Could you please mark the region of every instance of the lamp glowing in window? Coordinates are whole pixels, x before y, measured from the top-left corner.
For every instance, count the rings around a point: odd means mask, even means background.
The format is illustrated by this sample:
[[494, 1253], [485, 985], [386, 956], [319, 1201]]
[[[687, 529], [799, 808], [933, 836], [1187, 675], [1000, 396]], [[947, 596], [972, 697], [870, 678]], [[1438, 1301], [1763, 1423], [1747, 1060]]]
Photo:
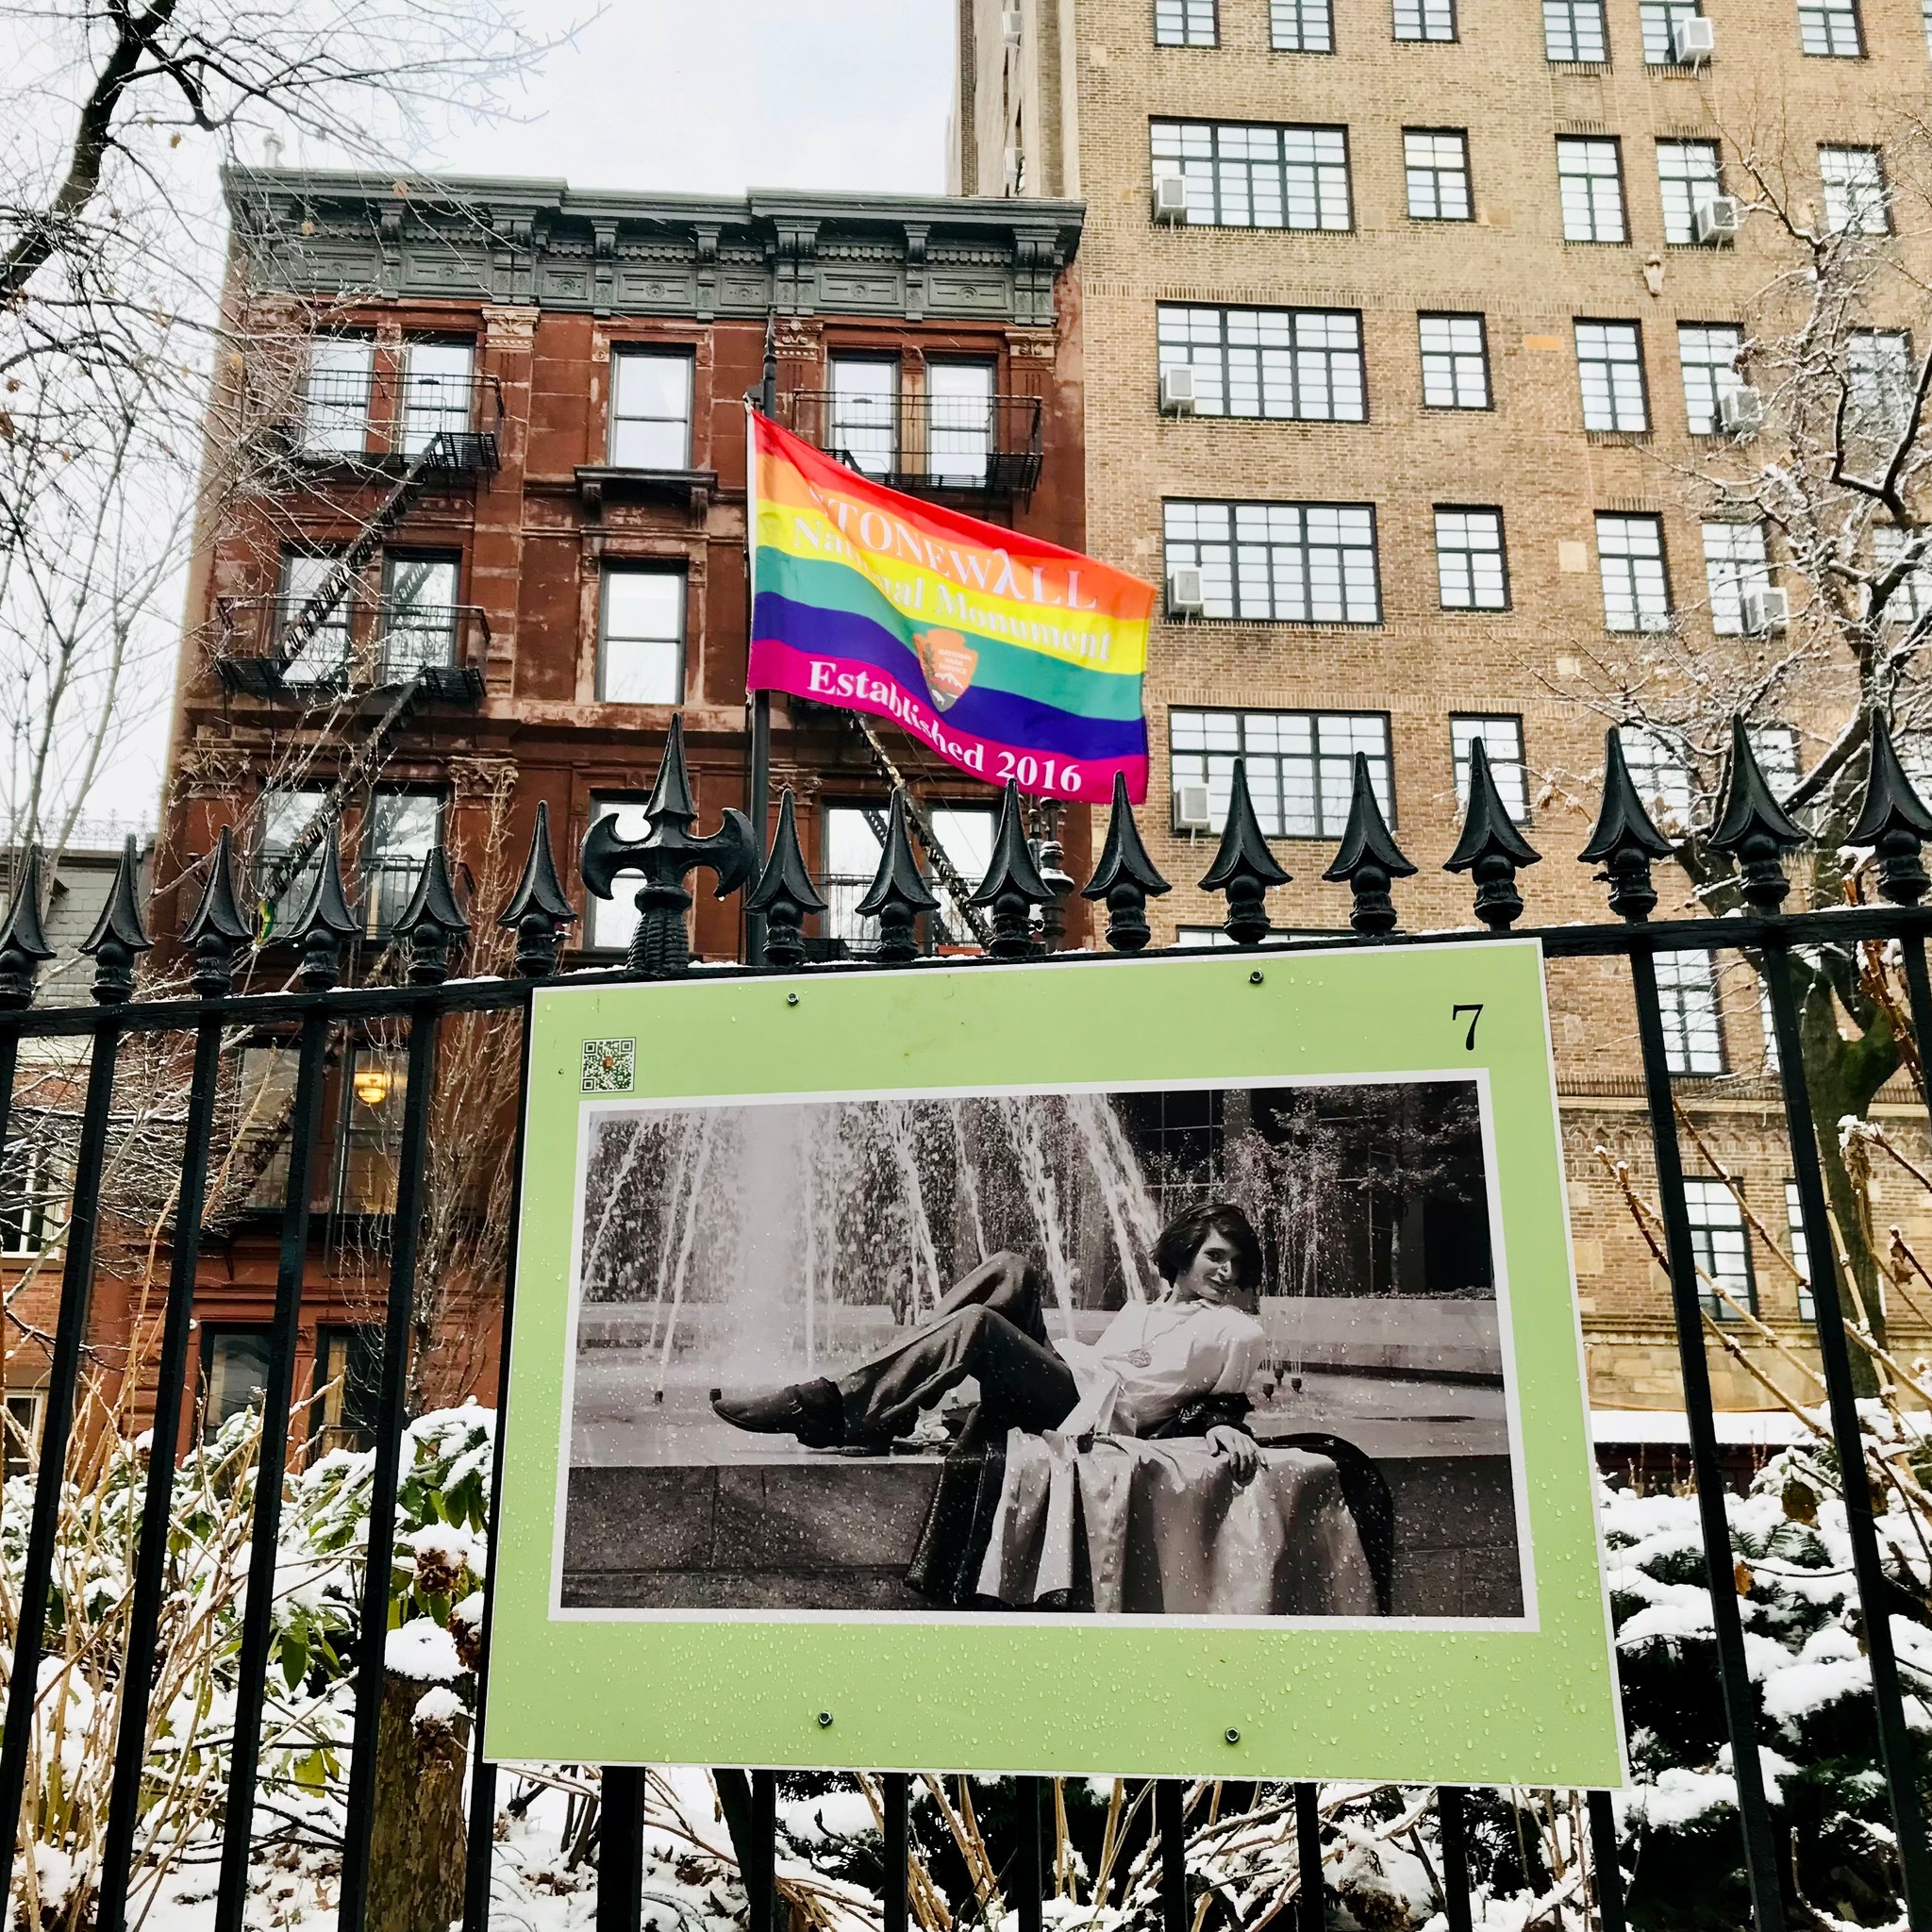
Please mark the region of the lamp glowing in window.
[[381, 1107], [387, 1100], [391, 1091], [392, 1076], [389, 1069], [380, 1065], [363, 1065], [358, 1067], [353, 1076], [353, 1090], [358, 1102], [372, 1108]]

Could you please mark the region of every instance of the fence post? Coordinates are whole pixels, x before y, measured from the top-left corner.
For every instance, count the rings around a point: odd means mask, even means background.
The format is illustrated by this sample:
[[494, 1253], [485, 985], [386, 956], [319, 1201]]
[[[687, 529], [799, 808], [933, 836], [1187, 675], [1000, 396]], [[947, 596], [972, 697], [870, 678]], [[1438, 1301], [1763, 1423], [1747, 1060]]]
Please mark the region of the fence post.
[[1590, 1830], [1591, 1860], [1600, 1932], [1624, 1932], [1624, 1900], [1616, 1825], [1609, 1791], [1595, 1789], [1586, 1793]]
[[598, 1885], [595, 1932], [638, 1932], [641, 1912], [644, 1772], [636, 1766], [604, 1766], [601, 1774], [602, 1790], [598, 1853]]
[[773, 1932], [776, 1922], [775, 1852], [776, 1840], [776, 1774], [769, 1769], [750, 1773], [751, 1812], [751, 1842], [754, 1868], [743, 1873], [747, 1898], [749, 1932]]
[[882, 1779], [884, 1862], [882, 1932], [909, 1932], [909, 1821], [910, 1779], [907, 1774], [886, 1774]]
[[1023, 1775], [1015, 1780], [1015, 1820], [1018, 1848], [1015, 1885], [1015, 1903], [1018, 1932], [1041, 1932], [1042, 1919], [1043, 1878], [1041, 1824], [1041, 1778]]
[[1300, 1782], [1293, 1787], [1300, 1886], [1297, 1912], [1297, 1932], [1325, 1932], [1325, 1901], [1323, 1871], [1321, 1822], [1318, 1804], [1319, 1787], [1313, 1783]]
[[1443, 1786], [1436, 1789], [1445, 1912], [1449, 1932], [1472, 1932], [1472, 1907], [1471, 1882], [1467, 1852], [1467, 1819], [1464, 1792], [1460, 1787]]
[[1186, 1871], [1185, 1817], [1185, 1782], [1174, 1779], [1160, 1779], [1155, 1787], [1156, 1824], [1159, 1841], [1159, 1901], [1164, 1932], [1189, 1932]]

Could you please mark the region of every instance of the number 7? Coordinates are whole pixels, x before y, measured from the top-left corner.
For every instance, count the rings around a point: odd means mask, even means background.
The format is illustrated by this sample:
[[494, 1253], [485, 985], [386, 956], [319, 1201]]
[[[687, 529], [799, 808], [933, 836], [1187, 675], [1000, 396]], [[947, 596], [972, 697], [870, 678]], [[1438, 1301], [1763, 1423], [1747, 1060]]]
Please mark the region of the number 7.
[[1465, 1012], [1472, 1014], [1465, 1041], [1465, 1050], [1474, 1053], [1476, 1027], [1484, 1007], [1480, 1004], [1458, 1004], [1452, 1008], [1452, 1020], [1457, 1019]]

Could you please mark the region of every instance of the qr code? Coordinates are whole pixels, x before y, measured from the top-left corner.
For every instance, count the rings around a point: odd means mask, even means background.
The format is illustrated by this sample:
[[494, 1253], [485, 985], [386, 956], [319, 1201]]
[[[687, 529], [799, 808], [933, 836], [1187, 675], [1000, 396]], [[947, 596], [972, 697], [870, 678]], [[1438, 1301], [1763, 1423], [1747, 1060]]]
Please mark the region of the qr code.
[[581, 1091], [586, 1093], [611, 1093], [631, 1091], [634, 1079], [636, 1042], [632, 1039], [586, 1041], [583, 1047]]

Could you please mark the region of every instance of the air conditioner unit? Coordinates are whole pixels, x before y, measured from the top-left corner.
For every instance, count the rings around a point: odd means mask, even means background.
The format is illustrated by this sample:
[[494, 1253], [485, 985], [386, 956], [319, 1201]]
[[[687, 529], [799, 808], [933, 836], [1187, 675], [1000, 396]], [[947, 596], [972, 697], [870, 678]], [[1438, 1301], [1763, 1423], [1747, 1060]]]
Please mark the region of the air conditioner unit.
[[1205, 610], [1205, 596], [1202, 571], [1196, 566], [1178, 566], [1169, 571], [1167, 580], [1167, 610], [1172, 617], [1200, 616]]
[[1187, 180], [1180, 173], [1162, 173], [1155, 176], [1153, 186], [1153, 218], [1156, 222], [1172, 224], [1185, 222], [1188, 212]]
[[1174, 821], [1175, 828], [1180, 831], [1205, 833], [1212, 830], [1211, 809], [1208, 787], [1204, 784], [1181, 784], [1174, 788]]
[[1781, 588], [1759, 586], [1744, 589], [1741, 599], [1743, 623], [1747, 631], [1756, 635], [1779, 634], [1786, 629], [1789, 618], [1789, 594]]
[[1723, 430], [1727, 434], [1741, 438], [1755, 435], [1761, 429], [1764, 420], [1763, 397], [1756, 388], [1741, 386], [1721, 393], [1718, 402], [1718, 416]]
[[1017, 7], [1008, 7], [1002, 10], [1002, 23], [1003, 36], [1007, 44], [1016, 46], [1022, 42], [1024, 25], [1022, 9]]
[[1188, 365], [1179, 365], [1161, 370], [1159, 379], [1159, 408], [1162, 414], [1176, 416], [1191, 416], [1195, 413], [1197, 404], [1195, 369]]
[[1715, 195], [1698, 202], [1693, 208], [1693, 232], [1698, 242], [1707, 245], [1722, 244], [1734, 239], [1741, 228], [1742, 211], [1737, 198], [1726, 195]]
[[1680, 64], [1698, 65], [1710, 58], [1714, 52], [1714, 26], [1710, 20], [1701, 15], [1693, 15], [1677, 19], [1673, 31], [1673, 48], [1675, 60]]

